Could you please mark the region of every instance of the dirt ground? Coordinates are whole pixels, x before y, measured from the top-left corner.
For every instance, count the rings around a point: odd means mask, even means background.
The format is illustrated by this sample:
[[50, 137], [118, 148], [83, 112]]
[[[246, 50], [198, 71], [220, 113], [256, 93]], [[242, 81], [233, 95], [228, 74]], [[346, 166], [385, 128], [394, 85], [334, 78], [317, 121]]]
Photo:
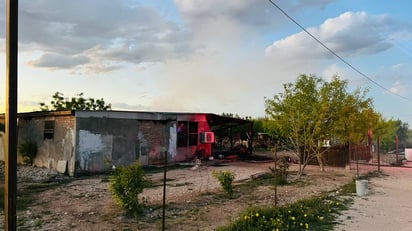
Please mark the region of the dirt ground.
[[358, 230], [367, 231], [386, 231], [390, 230], [405, 231], [412, 230], [412, 168], [404, 168], [382, 167], [383, 177], [371, 178], [368, 183], [369, 187], [368, 194], [362, 197], [356, 197], [353, 204], [350, 209], [344, 212], [339, 218], [342, 223], [337, 226], [335, 230], [340, 231]]
[[[138, 219], [127, 218], [114, 202], [108, 189], [107, 176], [99, 176], [74, 178], [65, 183], [54, 186], [56, 180], [50, 181], [49, 185], [41, 185], [28, 181], [19, 183], [19, 189], [33, 194], [34, 200], [26, 210], [18, 212], [18, 222], [19, 230], [161, 230], [162, 224], [162, 209], [163, 187], [149, 188], [144, 191], [140, 199], [150, 206], [147, 215]], [[167, 171], [166, 204], [166, 230], [213, 230], [217, 227], [227, 224], [236, 218], [238, 213], [251, 206], [262, 206], [274, 204], [274, 191], [273, 186], [264, 186], [256, 188], [252, 193], [236, 192], [237, 198], [229, 200], [222, 196], [222, 191], [217, 181], [212, 176], [213, 170], [232, 170], [235, 174], [235, 184], [239, 184], [265, 172], [269, 172], [269, 166], [274, 166], [273, 162], [260, 163], [251, 163], [240, 161], [235, 161], [217, 165], [204, 164], [197, 168], [188, 167]], [[278, 187], [278, 204], [288, 203], [326, 191], [335, 190], [352, 179], [353, 173], [337, 168], [330, 168], [325, 172], [319, 172], [317, 167], [309, 167], [305, 176], [296, 184]], [[149, 174], [149, 178], [160, 184], [163, 178], [163, 172]], [[292, 171], [296, 170], [297, 166], [293, 165], [289, 168]]]
[[[66, 183], [53, 186], [56, 182], [56, 178], [44, 187], [31, 182], [19, 183], [19, 188], [34, 193], [34, 200], [27, 209], [18, 212], [18, 222], [19, 230], [161, 230], [162, 224], [162, 209], [163, 187], [150, 188], [145, 190], [140, 198], [148, 207], [147, 215], [137, 219], [125, 217], [123, 213], [114, 202], [108, 189], [107, 175], [70, 179]], [[239, 185], [265, 172], [269, 172], [269, 166], [274, 166], [273, 162], [266, 162], [252, 163], [240, 161], [235, 161], [217, 165], [206, 163], [197, 168], [188, 167], [167, 171], [166, 204], [166, 229], [183, 231], [190, 230], [213, 230], [220, 226], [228, 224], [237, 218], [238, 213], [251, 206], [265, 206], [274, 204], [274, 186], [261, 186], [248, 193], [237, 191], [235, 199], [224, 199], [219, 183], [211, 176], [214, 170], [232, 170], [236, 175], [235, 184]], [[325, 172], [320, 172], [316, 166], [309, 166], [304, 176], [296, 183], [278, 188], [278, 205], [292, 202], [328, 191], [333, 191], [352, 180], [357, 171], [340, 168], [327, 168]], [[354, 208], [340, 218], [344, 224], [336, 230], [369, 230], [362, 227], [363, 222], [369, 222], [369, 211], [364, 212], [356, 207], [363, 208], [365, 203], [369, 203], [382, 200], [377, 197], [384, 195], [386, 199], [394, 197], [398, 199], [404, 188], [394, 195], [386, 193], [384, 182], [392, 182], [399, 175], [390, 176], [371, 181], [370, 186], [370, 195], [363, 198], [356, 198]], [[149, 174], [149, 178], [160, 185], [163, 178], [163, 172]], [[412, 209], [406, 201], [406, 196], [402, 209]], [[292, 172], [298, 169], [296, 164], [289, 167]], [[0, 227], [3, 227], [4, 219], [2, 215]], [[411, 192], [411, 183], [406, 180], [402, 183], [408, 183]], [[57, 178], [57, 181], [67, 181], [63, 178]], [[369, 229], [373, 230], [394, 230], [392, 229]], [[362, 218], [367, 220], [357, 220]]]

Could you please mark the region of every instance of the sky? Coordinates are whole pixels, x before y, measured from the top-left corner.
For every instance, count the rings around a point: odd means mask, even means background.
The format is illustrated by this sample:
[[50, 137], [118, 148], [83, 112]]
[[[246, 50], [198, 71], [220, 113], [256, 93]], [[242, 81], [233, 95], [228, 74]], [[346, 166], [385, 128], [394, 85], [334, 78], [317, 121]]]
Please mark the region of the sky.
[[[357, 72], [322, 46], [267, 0], [154, 0], [148, 1], [128, 0], [19, 0], [18, 111], [23, 112], [38, 110], [40, 102], [49, 103], [54, 92], [60, 92], [69, 98], [81, 93], [86, 97], [101, 98], [112, 105], [113, 110], [180, 112], [232, 113], [242, 117], [249, 116], [256, 118], [265, 116], [265, 97], [270, 98], [282, 92], [284, 83], [293, 83], [300, 74], [313, 74], [326, 80], [338, 75], [349, 83], [349, 91], [359, 88], [369, 90], [367, 96], [373, 99], [375, 109], [388, 119], [399, 119], [412, 126], [412, 19], [410, 0], [291, 0], [273, 1], [287, 14], [326, 46], [362, 73]], [[0, 0], [0, 89], [4, 89], [0, 95], [0, 111], [4, 112], [6, 99], [6, 0]]]

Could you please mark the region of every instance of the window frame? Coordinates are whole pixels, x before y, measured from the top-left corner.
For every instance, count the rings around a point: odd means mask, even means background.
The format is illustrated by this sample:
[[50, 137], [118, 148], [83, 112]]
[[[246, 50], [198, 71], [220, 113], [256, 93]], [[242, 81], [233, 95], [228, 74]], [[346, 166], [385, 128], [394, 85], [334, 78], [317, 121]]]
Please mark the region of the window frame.
[[46, 140], [52, 140], [54, 139], [55, 127], [55, 120], [45, 120], [44, 122], [43, 139]]
[[197, 146], [199, 142], [198, 139], [199, 135], [198, 130], [198, 122], [190, 121], [178, 121], [177, 124], [177, 147], [179, 148], [184, 147]]

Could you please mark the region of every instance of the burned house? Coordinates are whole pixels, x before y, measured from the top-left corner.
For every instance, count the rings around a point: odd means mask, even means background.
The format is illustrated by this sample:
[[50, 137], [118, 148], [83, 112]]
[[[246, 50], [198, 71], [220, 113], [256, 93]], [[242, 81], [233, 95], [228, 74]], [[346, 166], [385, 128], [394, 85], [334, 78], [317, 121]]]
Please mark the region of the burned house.
[[[19, 145], [26, 142], [36, 142], [38, 151], [33, 163], [37, 166], [55, 169], [62, 165], [67, 173], [72, 176], [84, 173], [97, 173], [106, 171], [116, 166], [126, 166], [138, 160], [144, 165], [150, 165], [163, 164], [166, 160], [170, 163], [189, 161], [195, 158], [207, 158], [213, 155], [213, 144], [215, 140], [214, 128], [221, 128], [225, 126], [233, 126], [239, 124], [251, 124], [250, 121], [234, 118], [225, 117], [209, 113], [175, 113], [153, 112], [115, 111], [79, 111], [62, 111], [40, 112], [18, 113], [18, 141]], [[0, 124], [4, 124], [4, 115], [0, 115]], [[0, 159], [4, 159], [4, 152], [0, 153]], [[22, 162], [21, 154], [17, 161]]]

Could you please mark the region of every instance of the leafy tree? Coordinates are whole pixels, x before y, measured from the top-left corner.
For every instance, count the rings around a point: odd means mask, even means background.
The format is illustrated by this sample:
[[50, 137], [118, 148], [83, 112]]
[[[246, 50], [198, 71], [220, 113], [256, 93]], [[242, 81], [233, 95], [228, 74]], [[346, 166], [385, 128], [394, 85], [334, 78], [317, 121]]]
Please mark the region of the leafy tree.
[[408, 139], [408, 135], [409, 127], [408, 123], [403, 122], [399, 120], [398, 120], [400, 124], [397, 130], [397, 132], [399, 144], [400, 147], [406, 147], [407, 145]]
[[57, 91], [52, 97], [54, 99], [50, 102], [50, 106], [44, 103], [40, 103], [40, 111], [49, 111], [72, 110], [111, 110], [111, 104], [106, 104], [103, 98], [99, 99], [89, 98], [84, 98], [82, 93], [78, 94], [70, 99], [69, 98], [65, 98], [63, 94]]
[[380, 147], [381, 151], [385, 152], [387, 151], [394, 150], [396, 147], [396, 136], [398, 136], [399, 147], [405, 147], [407, 143], [408, 136], [408, 132], [409, 128], [407, 123], [404, 123], [400, 120], [392, 120], [394, 119], [384, 120], [382, 118], [379, 125], [382, 131], [382, 132], [378, 134], [380, 137]]
[[249, 116], [242, 117], [237, 114], [229, 113], [222, 113], [222, 116], [227, 117], [241, 119], [248, 120], [252, 120], [252, 118], [253, 117]]
[[407, 137], [405, 147], [412, 147], [412, 131], [410, 128], [407, 132]]
[[[291, 149], [290, 144], [286, 141], [289, 141], [281, 134], [280, 130], [275, 121], [267, 118], [258, 118], [253, 120], [254, 124], [253, 123], [253, 128], [255, 135], [256, 136], [258, 132], [266, 133], [269, 134], [270, 138], [271, 138], [271, 142], [269, 145], [270, 148], [274, 148], [273, 147], [276, 142], [278, 145], [278, 150], [284, 150]], [[255, 139], [258, 137], [254, 137]]]
[[266, 99], [265, 103], [266, 107], [266, 113], [273, 122], [274, 130], [276, 130], [299, 159], [299, 168], [298, 177], [302, 174], [304, 169], [312, 160], [316, 158], [322, 170], [324, 169], [323, 154], [328, 150], [325, 141], [335, 140], [342, 143], [353, 142], [358, 142], [366, 137], [369, 126], [371, 124], [369, 114], [375, 114], [372, 108], [372, 100], [365, 97], [366, 92], [362, 92], [357, 89], [353, 94], [346, 91], [347, 85], [347, 81], [340, 80], [336, 75], [329, 83], [315, 76], [300, 75], [295, 83], [284, 84], [284, 91], [270, 99]]

